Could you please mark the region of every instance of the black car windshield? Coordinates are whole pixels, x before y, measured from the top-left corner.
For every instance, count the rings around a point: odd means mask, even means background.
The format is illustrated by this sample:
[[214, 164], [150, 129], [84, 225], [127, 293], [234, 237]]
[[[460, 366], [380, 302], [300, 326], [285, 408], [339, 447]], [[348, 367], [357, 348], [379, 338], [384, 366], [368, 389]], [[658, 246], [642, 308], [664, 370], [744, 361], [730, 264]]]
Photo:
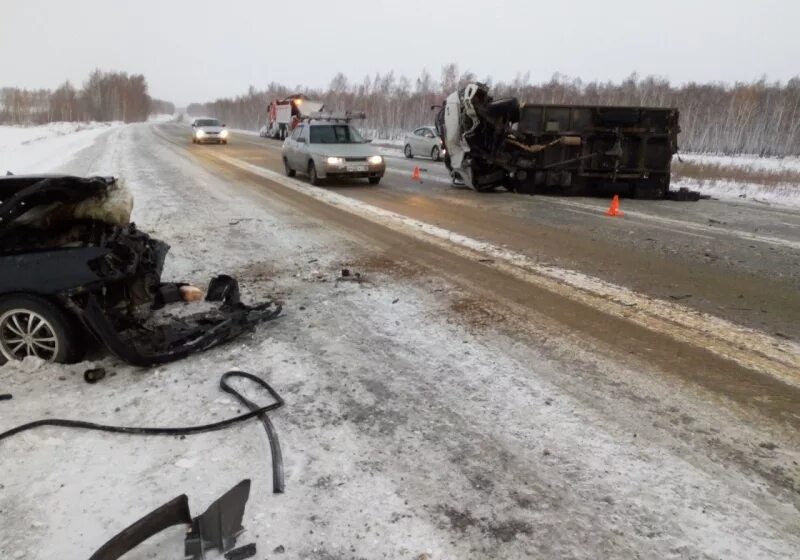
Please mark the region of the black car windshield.
[[315, 144], [332, 144], [355, 143], [364, 143], [364, 139], [355, 129], [348, 125], [343, 125], [338, 124], [334, 125], [314, 125], [310, 127], [310, 143]]
[[219, 120], [215, 119], [199, 119], [195, 122], [197, 126], [220, 126]]

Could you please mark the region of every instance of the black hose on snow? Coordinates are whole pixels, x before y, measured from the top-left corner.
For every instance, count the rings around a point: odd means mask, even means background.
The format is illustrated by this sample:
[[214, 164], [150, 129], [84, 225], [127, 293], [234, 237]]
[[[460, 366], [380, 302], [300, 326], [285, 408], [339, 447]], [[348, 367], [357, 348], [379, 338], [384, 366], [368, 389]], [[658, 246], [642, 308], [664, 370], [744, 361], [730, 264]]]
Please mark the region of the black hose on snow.
[[[267, 433], [271, 450], [273, 470], [273, 493], [284, 493], [284, 475], [281, 449], [278, 437], [267, 413], [281, 407], [285, 404], [283, 399], [271, 386], [258, 376], [243, 371], [230, 371], [223, 374], [220, 380], [220, 388], [236, 397], [240, 402], [249, 408], [250, 412], [212, 423], [194, 426], [169, 428], [114, 426], [84, 421], [64, 419], [42, 419], [18, 426], [0, 434], [0, 441], [25, 431], [44, 426], [72, 428], [133, 435], [166, 436], [184, 436], [221, 430], [256, 417], [260, 418]], [[228, 379], [238, 377], [248, 379], [267, 390], [275, 402], [265, 406], [259, 406], [228, 385]]]

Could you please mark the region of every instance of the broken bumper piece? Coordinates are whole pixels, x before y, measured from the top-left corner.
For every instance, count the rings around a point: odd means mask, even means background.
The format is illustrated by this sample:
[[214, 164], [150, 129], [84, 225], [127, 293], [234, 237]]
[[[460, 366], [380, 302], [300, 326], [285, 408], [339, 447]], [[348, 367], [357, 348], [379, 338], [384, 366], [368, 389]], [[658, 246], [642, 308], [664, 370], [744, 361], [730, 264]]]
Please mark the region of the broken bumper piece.
[[206, 550], [217, 549], [222, 553], [229, 551], [235, 546], [236, 538], [244, 531], [242, 523], [246, 503], [249, 499], [250, 479], [245, 479], [212, 503], [204, 513], [193, 519], [190, 514], [188, 499], [185, 494], [177, 497], [132, 524], [107, 542], [91, 556], [88, 560], [117, 560], [146, 540], [168, 528], [177, 525], [186, 525], [188, 529], [185, 541], [185, 559], [204, 560]]
[[[171, 317], [166, 323], [156, 324], [129, 321], [122, 325], [115, 323], [93, 295], [87, 295], [82, 301], [72, 300], [72, 308], [92, 333], [117, 357], [135, 366], [148, 367], [182, 359], [194, 353], [203, 351], [228, 341], [252, 329], [258, 324], [278, 317], [281, 311], [281, 305], [271, 301], [251, 306], [240, 303], [238, 282], [231, 277], [222, 275], [213, 279], [207, 291], [206, 302], [222, 302], [217, 309], [179, 317]], [[180, 293], [181, 284], [163, 284], [156, 299], [156, 308], [164, 308], [169, 304], [181, 300]]]

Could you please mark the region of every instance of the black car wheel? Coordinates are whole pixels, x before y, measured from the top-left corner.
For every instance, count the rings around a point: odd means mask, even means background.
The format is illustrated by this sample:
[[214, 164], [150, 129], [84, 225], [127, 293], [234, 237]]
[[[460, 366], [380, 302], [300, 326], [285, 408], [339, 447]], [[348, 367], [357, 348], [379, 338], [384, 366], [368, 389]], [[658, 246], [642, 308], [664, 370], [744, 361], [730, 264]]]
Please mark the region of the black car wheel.
[[381, 177], [370, 177], [369, 176], [368, 181], [370, 185], [376, 185], [380, 183]]
[[440, 159], [440, 150], [438, 146], [434, 146], [431, 152], [431, 156], [432, 160], [437, 161], [441, 160]]
[[321, 184], [321, 180], [318, 178], [315, 166], [313, 161], [309, 162], [308, 173], [311, 185], [317, 186]]
[[295, 170], [291, 169], [291, 168], [288, 162], [288, 159], [284, 157], [283, 160], [286, 175], [289, 177], [295, 177], [296, 173]]
[[26, 295], [13, 295], [0, 298], [0, 354], [7, 360], [21, 360], [32, 355], [47, 361], [63, 363], [75, 363], [83, 357], [85, 350], [85, 337], [81, 327], [76, 320], [50, 301], [39, 297]]
[[404, 150], [404, 154], [406, 158], [412, 159], [413, 155], [411, 147], [409, 144], [406, 144]]

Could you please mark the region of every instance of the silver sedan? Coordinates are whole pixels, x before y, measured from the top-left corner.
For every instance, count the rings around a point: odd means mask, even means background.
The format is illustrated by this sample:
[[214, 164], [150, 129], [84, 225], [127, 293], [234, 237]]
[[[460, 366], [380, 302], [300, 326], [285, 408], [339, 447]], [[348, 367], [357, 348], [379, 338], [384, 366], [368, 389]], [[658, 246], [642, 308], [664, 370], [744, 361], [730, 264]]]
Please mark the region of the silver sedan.
[[411, 133], [406, 134], [404, 140], [404, 153], [407, 158], [412, 158], [415, 156], [425, 156], [437, 161], [441, 160], [445, 156], [445, 151], [440, 138], [437, 134], [435, 128], [431, 126], [427, 126], [418, 128]]

